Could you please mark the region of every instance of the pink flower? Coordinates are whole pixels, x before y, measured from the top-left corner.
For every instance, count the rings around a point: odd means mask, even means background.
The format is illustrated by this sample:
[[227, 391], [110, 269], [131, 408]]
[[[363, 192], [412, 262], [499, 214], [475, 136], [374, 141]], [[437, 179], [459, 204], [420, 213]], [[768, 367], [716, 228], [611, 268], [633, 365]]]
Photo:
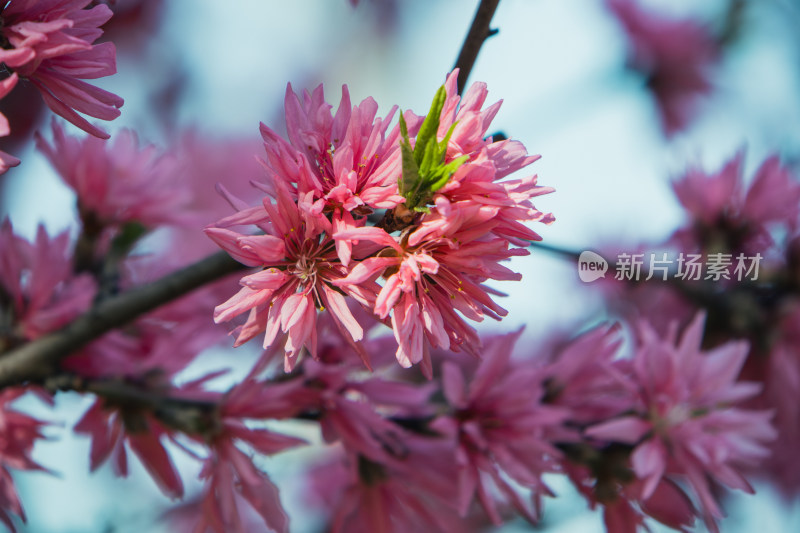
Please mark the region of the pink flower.
[[[553, 495], [540, 477], [544, 473], [558, 470], [556, 461], [561, 455], [550, 439], [561, 432], [560, 426], [567, 418], [569, 412], [560, 407], [544, 405], [543, 375], [540, 369], [529, 363], [511, 361], [510, 355], [521, 331], [492, 339], [484, 349], [482, 362], [472, 375], [466, 377], [453, 362], [445, 362], [443, 369], [443, 392], [453, 411], [451, 415], [437, 419], [431, 427], [447, 434], [455, 433], [458, 444], [455, 457], [458, 468], [457, 491], [460, 512], [463, 517], [476, 496], [493, 522], [499, 525], [502, 521], [495, 499], [499, 496], [506, 498], [520, 514], [533, 523], [537, 520], [541, 505], [541, 495]], [[514, 488], [515, 484], [531, 490], [534, 507], [530, 508]]]
[[582, 427], [604, 420], [630, 409], [635, 398], [630, 391], [629, 377], [617, 368], [614, 362], [622, 341], [618, 327], [598, 327], [572, 340], [561, 348], [542, 369], [547, 404], [553, 405], [569, 409], [571, 425]]
[[206, 486], [199, 508], [194, 512], [196, 522], [193, 531], [198, 532], [212, 531], [220, 533], [252, 531], [252, 525], [243, 521], [242, 516], [246, 516], [241, 505], [246, 502], [260, 515], [263, 522], [273, 531], [281, 533], [288, 532], [289, 520], [280, 503], [278, 488], [253, 463], [251, 458], [240, 450], [231, 442], [220, 440], [212, 446], [212, 451], [205, 463], [200, 475], [205, 480]]
[[25, 521], [25, 515], [8, 468], [20, 470], [45, 470], [32, 460], [30, 456], [36, 440], [44, 438], [39, 429], [44, 423], [12, 409], [10, 404], [24, 393], [24, 389], [16, 388], [8, 388], [0, 392], [0, 520], [12, 533], [16, 531], [9, 513], [13, 513]]
[[90, 470], [94, 471], [111, 457], [114, 471], [117, 476], [128, 477], [128, 463], [126, 445], [134, 452], [163, 493], [172, 498], [182, 498], [184, 489], [182, 481], [169, 454], [162, 441], [162, 437], [173, 439], [172, 432], [144, 410], [134, 408], [126, 411], [116, 408], [102, 399], [98, 399], [86, 412], [74, 428], [76, 433], [89, 435], [91, 439], [90, 462]]
[[311, 493], [319, 503], [324, 503], [331, 514], [330, 533], [403, 533], [411, 531], [440, 532], [467, 532], [475, 530], [457, 516], [452, 499], [452, 473], [446, 469], [452, 462], [448, 457], [452, 452], [449, 441], [443, 439], [417, 438], [409, 442], [405, 458], [387, 463], [380, 463], [359, 455], [339, 453], [328, 463], [317, 467], [311, 473]]
[[447, 96], [440, 118], [438, 138], [442, 140], [452, 126], [453, 131], [448, 144], [446, 161], [451, 161], [463, 155], [469, 155], [468, 161], [459, 168], [444, 187], [436, 194], [449, 200], [444, 204], [435, 197], [436, 210], [443, 216], [449, 216], [447, 210], [464, 202], [496, 208], [492, 233], [520, 246], [528, 246], [530, 241], [537, 241], [542, 239], [522, 222], [538, 222], [549, 224], [555, 220], [552, 214], [545, 214], [535, 208], [530, 199], [553, 192], [554, 188], [538, 186], [536, 176], [514, 179], [505, 179], [510, 175], [537, 161], [541, 156], [528, 154], [522, 142], [506, 139], [495, 142], [487, 135], [491, 122], [499, 110], [502, 100], [482, 110], [488, 91], [485, 83], [474, 83], [461, 98], [456, 91], [458, 69], [448, 75], [445, 85]]
[[[118, 109], [124, 102], [118, 96], [80, 80], [108, 76], [116, 72], [115, 46], [111, 43], [92, 44], [103, 32], [98, 28], [112, 16], [111, 10], [102, 4], [86, 9], [91, 0], [15, 0], [5, 3], [0, 13], [0, 39], [3, 45], [0, 51], [0, 60], [12, 73], [0, 89], [0, 97], [5, 96], [20, 78], [28, 80], [40, 91], [45, 102], [51, 110], [90, 134], [103, 139], [110, 137], [81, 116], [77, 112], [105, 120], [112, 120], [121, 114]], [[3, 128], [0, 124], [0, 136]]]
[[185, 217], [183, 209], [190, 199], [190, 190], [188, 182], [182, 178], [181, 168], [175, 158], [162, 154], [153, 146], [140, 147], [136, 135], [128, 130], [121, 131], [110, 144], [94, 137], [78, 138], [66, 135], [60, 125], [54, 120], [52, 125], [53, 133], [53, 145], [48, 144], [42, 136], [37, 136], [37, 146], [49, 160], [66, 184], [76, 192], [81, 215], [89, 213], [103, 225], [118, 225], [133, 221], [149, 226], [179, 222]]
[[[291, 371], [304, 345], [315, 358], [317, 338], [317, 309], [328, 309], [340, 329], [355, 343], [363, 338], [363, 330], [347, 307], [345, 296], [333, 283], [346, 275], [346, 269], [337, 256], [334, 241], [324, 233], [330, 231], [330, 224], [326, 218], [310, 214], [293, 201], [288, 192], [280, 183], [276, 183], [275, 204], [265, 197], [262, 207], [243, 208], [239, 213], [218, 222], [216, 227], [207, 228], [206, 233], [235, 259], [243, 264], [262, 269], [241, 279], [242, 289], [230, 299], [216, 308], [214, 318], [217, 323], [226, 321], [250, 310], [247, 322], [235, 330], [237, 346], [264, 332], [264, 347], [271, 346], [280, 330], [287, 332], [285, 365], [287, 371]], [[348, 288], [347, 294], [366, 304], [374, 299], [378, 287], [373, 283], [366, 283], [362, 287]], [[244, 224], [256, 224], [264, 231], [265, 235], [246, 235], [231, 231], [227, 227]]]
[[528, 254], [527, 250], [509, 249], [507, 239], [486, 237], [496, 225], [495, 216], [499, 208], [474, 204], [451, 205], [441, 196], [437, 201], [438, 210], [398, 242], [381, 228], [369, 227], [342, 231], [334, 235], [336, 239], [373, 242], [384, 249], [353, 266], [348, 276], [334, 283], [339, 286], [351, 288], [384, 276], [386, 280], [375, 301], [374, 312], [383, 320], [391, 313], [391, 322], [398, 344], [397, 359], [404, 368], [421, 361], [423, 372], [430, 376], [431, 370], [428, 343], [436, 347], [475, 353], [481, 344], [475, 330], [466, 324], [456, 311], [473, 320], [480, 321], [485, 315], [497, 319], [506, 314], [505, 310], [493, 302], [483, 282], [489, 279], [502, 280], [519, 280], [520, 276], [498, 263], [513, 256]]
[[263, 472], [254, 465], [251, 457], [236, 446], [235, 441], [240, 441], [261, 454], [272, 455], [291, 447], [304, 444], [302, 440], [282, 435], [263, 429], [250, 429], [240, 421], [226, 420], [223, 414], [223, 427], [209, 445], [210, 451], [199, 477], [207, 482], [200, 508], [200, 518], [194, 530], [203, 532], [210, 529], [218, 533], [242, 533], [251, 529], [244, 529], [240, 514], [241, 499], [246, 501], [259, 515], [270, 530], [280, 533], [288, 532], [288, 517], [281, 506], [278, 489]]
[[670, 136], [686, 127], [694, 112], [697, 97], [709, 93], [712, 87], [708, 79], [708, 71], [720, 54], [719, 44], [706, 28], [690, 20], [670, 20], [642, 11], [635, 0], [608, 0], [608, 5], [625, 29], [630, 40], [629, 65], [644, 75], [656, 101], [665, 133]]
[[800, 213], [800, 184], [786, 168], [782, 167], [777, 156], [773, 156], [764, 161], [758, 169], [749, 187], [745, 187], [743, 176], [744, 152], [739, 152], [716, 173], [706, 173], [698, 169], [692, 169], [681, 179], [672, 184], [676, 195], [691, 217], [691, 225], [677, 232], [673, 239], [687, 251], [696, 249], [730, 253], [741, 252], [753, 255], [758, 252], [764, 254], [773, 245], [772, 230], [776, 229], [797, 230]]
[[199, 477], [206, 482], [204, 492], [195, 512], [195, 532], [213, 531], [221, 533], [252, 531], [252, 524], [242, 518], [247, 516], [241, 505], [245, 502], [259, 515], [261, 520], [272, 532], [288, 532], [288, 518], [281, 505], [277, 488], [253, 462], [252, 455], [242, 451], [239, 446], [245, 446], [258, 454], [273, 455], [289, 448], [304, 444], [303, 440], [262, 429], [251, 428], [246, 424], [245, 419], [280, 419], [295, 415], [298, 411], [297, 395], [302, 393], [300, 383], [265, 384], [248, 377], [221, 398], [212, 393], [205, 393], [219, 402], [219, 426], [210, 428], [208, 433], [190, 436], [197, 442], [210, 448]]
[[323, 437], [329, 443], [340, 441], [347, 451], [383, 463], [403, 455], [410, 434], [389, 418], [395, 416], [403, 417], [406, 413], [423, 417], [430, 414], [427, 402], [434, 389], [429, 386], [422, 386], [374, 377], [359, 381], [349, 376], [355, 370], [353, 363], [329, 365], [307, 360], [303, 366], [303, 378], [307, 392], [303, 405], [306, 412], [314, 413], [318, 417]]
[[12, 345], [22, 341], [35, 339], [64, 325], [89, 308], [97, 288], [92, 278], [85, 274], [74, 276], [72, 267], [69, 234], [65, 231], [53, 239], [48, 236], [43, 226], [38, 227], [36, 241], [32, 243], [14, 234], [10, 221], [5, 220], [0, 231], [0, 311], [10, 317], [13, 328], [10, 332], [0, 331], [0, 347]]
[[[19, 165], [20, 160], [7, 153], [0, 150], [0, 175], [4, 174], [9, 168]], [[7, 78], [0, 81], [0, 99], [4, 98], [13, 88], [19, 77], [15, 74], [13, 74]], [[7, 118], [0, 112], [0, 137], [4, 137], [10, 135], [10, 127]]]
[[[262, 123], [261, 130], [267, 153], [265, 164], [271, 180], [282, 181], [296, 189], [298, 195], [307, 197], [317, 211], [330, 215], [334, 231], [362, 225], [364, 216], [376, 209], [391, 209], [403, 201], [397, 190], [397, 177], [401, 171], [399, 147], [399, 129], [396, 125], [387, 136], [387, 130], [397, 107], [392, 108], [385, 118], [376, 118], [378, 104], [371, 98], [367, 98], [360, 105], [351, 107], [349, 92], [346, 85], [342, 88], [342, 98], [335, 116], [331, 115], [331, 105], [325, 102], [322, 84], [311, 93], [295, 94], [289, 84], [286, 91], [285, 108], [287, 131], [291, 144], [285, 141], [272, 130]], [[349, 262], [351, 248], [346, 241], [336, 241], [338, 253], [344, 265]]]
[[634, 472], [644, 484], [640, 495], [643, 500], [650, 498], [665, 476], [683, 475], [699, 499], [705, 522], [710, 530], [717, 531], [716, 520], [722, 517], [722, 512], [713, 495], [710, 478], [724, 485], [751, 493], [753, 489], [737, 469], [756, 464], [770, 453], [764, 444], [777, 436], [770, 422], [771, 412], [744, 410], [734, 405], [757, 394], [760, 388], [757, 384], [736, 382], [736, 378], [747, 355], [748, 346], [741, 342], [731, 342], [707, 353], [699, 351], [703, 334], [704, 316], [700, 313], [684, 331], [680, 341], [676, 341], [675, 328], [669, 338], [663, 339], [645, 324], [640, 327], [640, 341], [631, 364], [632, 377], [637, 387], [637, 403], [632, 414], [626, 414], [589, 428], [586, 432], [588, 437], [635, 446], [629, 460]]

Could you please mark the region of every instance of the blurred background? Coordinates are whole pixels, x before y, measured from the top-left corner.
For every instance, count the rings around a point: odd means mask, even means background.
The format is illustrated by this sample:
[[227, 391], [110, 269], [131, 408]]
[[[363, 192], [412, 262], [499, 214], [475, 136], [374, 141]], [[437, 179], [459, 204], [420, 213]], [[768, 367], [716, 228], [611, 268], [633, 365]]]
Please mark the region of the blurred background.
[[[669, 183], [691, 165], [714, 171], [739, 150], [746, 150], [746, 176], [769, 154], [778, 153], [786, 164], [797, 169], [800, 162], [800, 2], [793, 0], [647, 0], [638, 4], [668, 19], [689, 18], [720, 36], [720, 54], [704, 68], [711, 88], [695, 100], [689, 122], [678, 131], [666, 133], [648, 75], [630, 67], [630, 41], [622, 24], [603, 0], [502, 0], [491, 25], [500, 32], [485, 43], [469, 80], [487, 82], [490, 102], [505, 101], [491, 128], [523, 142], [530, 152], [544, 156], [529, 169], [556, 193], [538, 198], [537, 207], [556, 216], [553, 226], [537, 228], [547, 244], [569, 250], [600, 249], [610, 242], [620, 249], [667, 238], [683, 219]], [[297, 90], [324, 84], [327, 100], [337, 107], [343, 83], [348, 85], [354, 103], [372, 95], [384, 115], [393, 104], [422, 114], [452, 67], [477, 6], [476, 0], [361, 0], [356, 7], [346, 0], [214, 2], [210, 0], [110, 1], [115, 16], [106, 26], [105, 38], [117, 44], [118, 74], [96, 84], [125, 98], [121, 117], [106, 127], [112, 133], [128, 126], [144, 141], [167, 147], [188, 130], [221, 144], [234, 140], [253, 144], [253, 155], [260, 155], [259, 121], [284, 132], [283, 101], [287, 81]], [[56, 412], [31, 404], [40, 418], [65, 421], [49, 430], [50, 442], [37, 444], [36, 457], [56, 473], [23, 473], [16, 477], [29, 520], [24, 532], [125, 532], [153, 530], [156, 517], [170, 506], [134, 460], [130, 479], [116, 480], [107, 467], [88, 475], [88, 441], [68, 431], [89, 403], [75, 395], [60, 395]], [[0, 180], [1, 215], [11, 217], [17, 232], [31, 237], [41, 221], [53, 232], [69, 227], [75, 217], [74, 198], [31, 142], [35, 130], [49, 131], [49, 119], [36, 92], [17, 90], [0, 103], [14, 134], [1, 146], [24, 161]], [[574, 264], [535, 246], [531, 257], [517, 258], [512, 267], [523, 274], [523, 284], [496, 287], [511, 294], [500, 302], [510, 313], [502, 323], [484, 324], [483, 329], [508, 331], [525, 324], [525, 345], [534, 346], [555, 331], [577, 332], [605, 319], [601, 294], [579, 281]], [[800, 508], [761, 485], [755, 498], [735, 494], [725, 502], [729, 517], [722, 524], [723, 532], [800, 531]], [[316, 531], [319, 525], [302, 504], [301, 466], [314, 452], [306, 449], [269, 458], [264, 466], [279, 486], [294, 532]], [[601, 520], [564, 484], [554, 477], [553, 486], [562, 497], [547, 502], [542, 530], [555, 533], [603, 531]], [[523, 525], [508, 524], [503, 531], [524, 531]], [[195, 463], [178, 464], [194, 476]]]

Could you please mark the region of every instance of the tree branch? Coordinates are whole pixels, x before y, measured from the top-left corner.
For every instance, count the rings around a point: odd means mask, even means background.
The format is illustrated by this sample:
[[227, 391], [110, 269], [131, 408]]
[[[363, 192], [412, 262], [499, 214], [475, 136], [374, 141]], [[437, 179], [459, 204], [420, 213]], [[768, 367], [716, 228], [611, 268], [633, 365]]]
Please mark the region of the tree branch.
[[59, 361], [90, 342], [111, 330], [127, 323], [141, 315], [190, 292], [203, 285], [246, 267], [235, 261], [226, 252], [219, 252], [155, 281], [100, 302], [62, 329], [30, 342], [0, 356], [0, 388], [45, 378], [54, 372]]
[[112, 406], [130, 414], [138, 412], [146, 411], [170, 428], [191, 435], [212, 435], [219, 430], [219, 403], [209, 399], [196, 399], [179, 396], [180, 392], [170, 389], [149, 389], [145, 386], [132, 383], [120, 379], [106, 378], [87, 378], [70, 374], [59, 374], [48, 377], [43, 386], [52, 391], [74, 391], [82, 393], [91, 393], [103, 399], [106, 406]]
[[484, 41], [488, 38], [497, 33], [498, 30], [494, 30], [490, 29], [491, 20], [495, 12], [500, 0], [481, 0], [468, 33], [466, 37], [454, 67], [460, 69], [458, 76], [458, 93], [462, 94], [470, 74]]

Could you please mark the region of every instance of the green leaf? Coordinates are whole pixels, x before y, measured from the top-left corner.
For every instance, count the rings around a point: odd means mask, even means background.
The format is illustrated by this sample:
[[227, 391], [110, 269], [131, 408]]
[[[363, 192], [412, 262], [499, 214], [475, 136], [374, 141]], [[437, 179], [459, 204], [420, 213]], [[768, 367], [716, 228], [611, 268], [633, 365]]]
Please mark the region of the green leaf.
[[[421, 146], [427, 148], [430, 139], [436, 140], [440, 119], [440, 115], [445, 103], [447, 95], [443, 84], [437, 91], [428, 114], [422, 124], [416, 138], [417, 146]], [[422, 160], [423, 154], [420, 154], [416, 157], [418, 165]]]
[[451, 126], [443, 139], [439, 141], [437, 137], [440, 124], [440, 116], [447, 98], [446, 90], [442, 85], [437, 91], [428, 114], [424, 120], [417, 134], [414, 147], [412, 150], [407, 126], [404, 117], [400, 115], [402, 175], [398, 183], [400, 194], [406, 198], [405, 207], [416, 212], [430, 213], [430, 209], [426, 206], [432, 201], [434, 192], [444, 187], [455, 171], [469, 158], [465, 155], [445, 164], [448, 143], [456, 125]]
[[447, 147], [451, 136], [456, 126], [457, 121], [452, 124], [444, 138], [439, 144], [439, 149], [441, 156], [441, 161], [443, 162], [446, 155]]
[[[441, 162], [441, 160], [437, 158], [438, 155], [436, 147], [436, 139], [434, 138], [429, 140], [426, 146], [422, 147], [422, 160], [419, 168], [420, 176], [428, 176]], [[420, 151], [417, 147], [416, 151]]]
[[412, 151], [408, 144], [402, 142], [401, 146], [402, 176], [399, 185], [400, 192], [404, 197], [408, 198], [408, 194], [414, 189], [419, 187], [421, 179], [419, 174], [419, 170]]
[[443, 171], [441, 176], [434, 182], [430, 184], [430, 191], [435, 192], [444, 187], [450, 178], [455, 172], [470, 156], [464, 155], [439, 168], [441, 168]]

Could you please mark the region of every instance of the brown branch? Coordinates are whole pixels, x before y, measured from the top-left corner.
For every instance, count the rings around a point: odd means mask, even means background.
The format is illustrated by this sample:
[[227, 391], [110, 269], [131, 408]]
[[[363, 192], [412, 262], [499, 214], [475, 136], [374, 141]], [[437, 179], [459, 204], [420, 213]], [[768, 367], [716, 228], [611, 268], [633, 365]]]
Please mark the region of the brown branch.
[[60, 330], [25, 344], [0, 356], [0, 388], [46, 378], [56, 370], [58, 362], [80, 348], [111, 330], [127, 323], [141, 315], [182, 296], [201, 286], [245, 267], [232, 259], [224, 252], [219, 252], [198, 262], [150, 283], [104, 300]]
[[220, 429], [218, 402], [206, 399], [196, 399], [174, 395], [177, 391], [167, 388], [160, 390], [114, 378], [87, 378], [70, 374], [58, 374], [48, 377], [44, 382], [44, 387], [51, 391], [74, 391], [84, 393], [91, 393], [103, 399], [106, 407], [117, 408], [126, 415], [124, 419], [135, 424], [144, 412], [149, 413], [170, 428], [186, 434], [211, 436]]
[[458, 93], [462, 94], [470, 74], [484, 41], [488, 38], [497, 33], [497, 30], [490, 29], [491, 20], [495, 12], [500, 0], [481, 0], [468, 33], [463, 44], [457, 60], [454, 67], [460, 69], [458, 76]]

